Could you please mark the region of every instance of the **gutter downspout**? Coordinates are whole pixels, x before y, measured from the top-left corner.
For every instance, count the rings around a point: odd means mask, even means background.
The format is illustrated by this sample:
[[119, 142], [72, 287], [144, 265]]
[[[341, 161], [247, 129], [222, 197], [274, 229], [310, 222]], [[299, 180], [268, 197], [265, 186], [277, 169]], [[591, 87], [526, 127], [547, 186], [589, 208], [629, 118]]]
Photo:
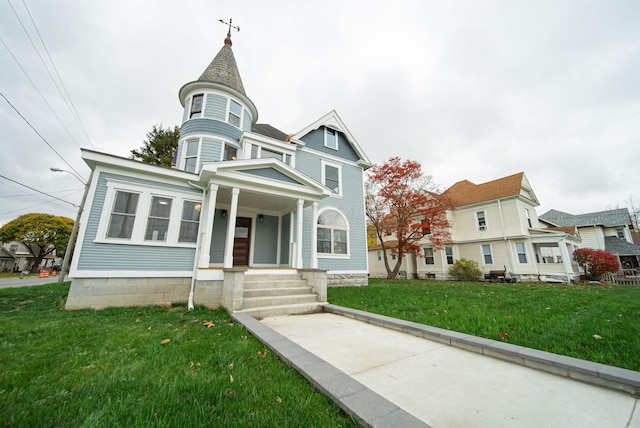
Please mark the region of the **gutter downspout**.
[[[200, 229], [202, 222], [202, 218], [200, 218], [196, 245], [196, 251], [194, 257], [194, 263], [189, 295], [188, 298], [188, 310], [194, 310], [193, 298], [194, 300], [195, 281], [196, 273], [197, 275], [198, 264], [201, 248], [201, 234]], [[194, 187], [201, 189], [203, 192], [201, 206], [201, 212], [204, 211], [204, 206], [206, 198], [207, 192], [207, 188], [201, 186], [197, 184], [190, 181], [187, 181], [188, 184]]]

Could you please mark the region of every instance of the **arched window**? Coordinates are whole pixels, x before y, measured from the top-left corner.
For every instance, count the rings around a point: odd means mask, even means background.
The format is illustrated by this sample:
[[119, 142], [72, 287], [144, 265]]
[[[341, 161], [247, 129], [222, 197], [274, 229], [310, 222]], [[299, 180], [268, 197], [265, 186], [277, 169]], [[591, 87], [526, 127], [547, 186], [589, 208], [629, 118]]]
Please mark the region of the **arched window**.
[[320, 213], [317, 224], [317, 253], [322, 254], [344, 255], [348, 254], [348, 230], [347, 223], [343, 216], [337, 210], [329, 209]]

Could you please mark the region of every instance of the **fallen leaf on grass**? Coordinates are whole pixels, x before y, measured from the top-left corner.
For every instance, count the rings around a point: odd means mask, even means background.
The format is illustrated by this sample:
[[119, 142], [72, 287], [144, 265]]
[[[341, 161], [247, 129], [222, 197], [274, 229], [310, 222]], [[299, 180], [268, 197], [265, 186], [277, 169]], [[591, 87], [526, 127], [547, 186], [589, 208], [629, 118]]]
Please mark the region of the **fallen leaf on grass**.
[[599, 334], [595, 334], [592, 336], [596, 339], [602, 339], [602, 336], [598, 335]]
[[165, 339], [161, 341], [161, 345], [163, 345], [167, 344], [172, 340], [170, 339]]
[[229, 375], [229, 379], [230, 383], [233, 383], [234, 381], [234, 379], [232, 375]]
[[282, 401], [281, 397], [278, 396], [276, 399], [277, 404], [278, 403], [282, 403]]
[[228, 369], [231, 370], [233, 370], [234, 366], [232, 362], [231, 364], [228, 365]]
[[204, 321], [203, 324], [204, 325], [208, 328], [210, 328], [216, 325], [214, 324], [216, 323], [214, 323], [210, 321]]
[[501, 340], [505, 340], [511, 337], [510, 336], [508, 333], [504, 332], [498, 332], [498, 336], [499, 336], [503, 339]]

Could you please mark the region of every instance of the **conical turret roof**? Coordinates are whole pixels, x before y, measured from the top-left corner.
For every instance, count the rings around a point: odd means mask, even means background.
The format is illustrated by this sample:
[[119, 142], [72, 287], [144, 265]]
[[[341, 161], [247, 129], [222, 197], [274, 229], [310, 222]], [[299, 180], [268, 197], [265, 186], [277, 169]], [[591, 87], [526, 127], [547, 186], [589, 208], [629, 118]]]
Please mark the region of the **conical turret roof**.
[[233, 89], [246, 96], [244, 88], [232, 49], [231, 35], [229, 32], [224, 41], [224, 45], [212, 61], [199, 78], [198, 81], [214, 82], [228, 86]]

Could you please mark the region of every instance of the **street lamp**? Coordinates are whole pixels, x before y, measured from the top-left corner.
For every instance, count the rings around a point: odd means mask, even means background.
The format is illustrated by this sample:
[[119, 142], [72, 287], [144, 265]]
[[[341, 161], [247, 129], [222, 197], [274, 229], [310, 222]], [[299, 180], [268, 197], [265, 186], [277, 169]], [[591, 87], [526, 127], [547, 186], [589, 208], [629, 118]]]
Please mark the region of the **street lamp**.
[[93, 171], [91, 171], [88, 181], [86, 182], [73, 172], [58, 168], [52, 167], [49, 169], [54, 172], [68, 172], [85, 185], [83, 196], [78, 211], [77, 216], [70, 235], [60, 272], [58, 282], [64, 282], [65, 277], [69, 266], [70, 257], [74, 247], [78, 229], [78, 227], [83, 210], [92, 176]]

